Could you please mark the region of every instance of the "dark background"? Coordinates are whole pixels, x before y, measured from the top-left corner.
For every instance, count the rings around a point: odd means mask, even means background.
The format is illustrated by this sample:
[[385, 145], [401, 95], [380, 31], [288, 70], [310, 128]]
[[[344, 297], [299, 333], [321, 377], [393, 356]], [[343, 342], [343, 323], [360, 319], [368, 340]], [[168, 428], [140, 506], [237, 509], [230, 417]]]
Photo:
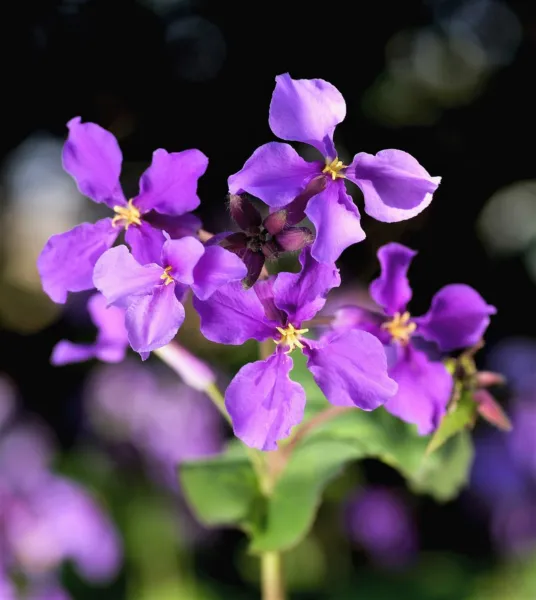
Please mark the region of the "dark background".
[[[36, 2], [5, 2], [0, 9], [0, 46], [2, 50], [0, 164], [9, 172], [11, 152], [36, 132], [64, 139], [67, 120], [77, 115], [113, 131], [120, 140], [126, 165], [139, 173], [157, 146], [173, 152], [195, 146], [210, 157], [209, 170], [200, 182], [201, 207], [199, 213], [209, 231], [223, 230], [227, 222], [225, 203], [227, 177], [238, 170], [256, 147], [274, 138], [268, 127], [268, 108], [275, 75], [288, 71], [295, 78], [325, 78], [342, 91], [348, 106], [346, 121], [337, 129], [336, 143], [350, 155], [363, 151], [373, 153], [385, 148], [402, 148], [416, 157], [431, 174], [444, 177], [429, 209], [411, 222], [389, 225], [362, 218], [368, 239], [346, 251], [339, 262], [346, 280], [367, 283], [376, 274], [376, 248], [390, 240], [399, 240], [420, 252], [412, 268], [413, 312], [424, 313], [434, 292], [446, 283], [463, 282], [476, 287], [488, 302], [499, 308], [487, 333], [488, 346], [512, 335], [536, 335], [535, 292], [522, 249], [506, 255], [493, 253], [480, 236], [476, 221], [489, 199], [497, 190], [535, 177], [535, 155], [532, 149], [536, 125], [535, 112], [536, 5], [529, 1], [499, 3], [514, 15], [514, 30], [500, 13], [468, 12], [464, 22], [475, 24], [480, 53], [474, 56], [445, 25], [473, 2], [456, 1], [350, 2], [225, 1], [44, 0]], [[50, 302], [35, 285], [21, 286], [4, 275], [1, 294], [0, 369], [14, 379], [26, 407], [46, 417], [67, 450], [76, 440], [81, 424], [78, 401], [89, 364], [57, 370], [47, 364], [51, 348], [60, 338], [76, 336], [80, 329], [70, 316], [51, 313]], [[422, 499], [418, 516], [424, 550], [451, 551], [483, 561], [492, 555], [485, 525], [469, 516], [459, 501], [443, 507]], [[214, 579], [233, 579], [229, 545], [238, 543], [239, 537], [229, 533], [199, 559]], [[415, 76], [408, 64], [412, 51], [422, 61], [433, 61], [434, 49], [421, 41], [431, 35], [446, 54], [429, 68], [438, 81]], [[2, 225], [0, 240], [4, 268], [14, 255], [5, 242], [12, 199], [5, 181], [0, 191]], [[386, 467], [369, 465], [370, 480], [397, 484], [397, 477]], [[404, 86], [379, 87], [395, 73], [404, 79]], [[39, 208], [26, 214], [29, 224], [44, 217]], [[410, 105], [408, 115], [400, 107]]]

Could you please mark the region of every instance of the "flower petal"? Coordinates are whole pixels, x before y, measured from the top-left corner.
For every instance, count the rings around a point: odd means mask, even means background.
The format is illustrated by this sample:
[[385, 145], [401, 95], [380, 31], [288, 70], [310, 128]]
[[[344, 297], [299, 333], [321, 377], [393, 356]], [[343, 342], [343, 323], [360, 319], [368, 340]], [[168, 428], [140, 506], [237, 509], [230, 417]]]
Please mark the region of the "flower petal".
[[255, 339], [262, 341], [275, 336], [277, 332], [275, 328], [276, 324], [271, 324], [265, 315], [264, 307], [253, 288], [244, 289], [240, 281], [225, 285], [211, 295], [208, 300], [202, 301], [194, 296], [193, 304], [201, 319], [201, 331], [204, 336], [211, 341], [224, 344], [240, 345], [249, 339]]
[[166, 240], [166, 238], [161, 230], [155, 228], [143, 220], [140, 226], [130, 226], [125, 233], [125, 241], [130, 246], [132, 255], [139, 263], [143, 265], [151, 263], [158, 263], [160, 258], [163, 246]]
[[99, 203], [106, 203], [111, 209], [116, 205], [125, 205], [126, 201], [120, 185], [119, 178], [121, 170], [122, 154], [117, 141], [113, 134], [93, 123], [81, 123], [81, 117], [75, 117], [68, 122], [69, 135], [64, 145], [62, 157], [64, 169], [74, 178], [81, 193]]
[[114, 306], [107, 306], [106, 298], [101, 294], [95, 294], [89, 299], [87, 307], [92, 321], [98, 329], [98, 340], [102, 342], [113, 343], [127, 347], [128, 343], [127, 334], [125, 326], [125, 315], [124, 310]]
[[105, 297], [109, 305], [114, 304], [125, 309], [135, 296], [140, 296], [152, 293], [155, 286], [161, 282], [162, 268], [156, 264], [140, 265], [129, 252], [126, 246], [122, 245], [111, 249], [104, 253], [95, 266], [93, 280], [95, 286]]
[[496, 308], [487, 304], [477, 291], [468, 285], [460, 284], [452, 284], [444, 287], [433, 297], [431, 307], [425, 315], [414, 319], [417, 325], [416, 334], [436, 343], [444, 351], [471, 347], [481, 339], [490, 322], [489, 316], [496, 313]]
[[246, 277], [248, 271], [246, 266], [239, 256], [219, 246], [211, 246], [205, 248], [204, 254], [196, 265], [193, 273], [194, 279], [192, 290], [197, 297], [201, 300], [207, 300], [216, 290], [224, 285], [234, 281], [240, 280]]
[[193, 237], [186, 237], [176, 240], [168, 240], [164, 245], [162, 251], [162, 256], [159, 262], [166, 268], [171, 267], [169, 274], [173, 279], [185, 285], [192, 285], [194, 281], [194, 269], [205, 252], [203, 244], [197, 239]]
[[276, 77], [276, 84], [271, 101], [269, 115], [269, 124], [273, 133], [281, 139], [306, 143], [315, 147], [326, 157], [335, 158], [336, 154], [333, 146], [333, 135], [336, 125], [342, 122], [346, 115], [346, 105], [342, 94], [331, 84], [321, 79], [293, 79], [286, 73]]
[[288, 315], [288, 321], [297, 327], [304, 321], [313, 318], [325, 304], [327, 296], [330, 290], [340, 285], [341, 281], [339, 271], [334, 264], [330, 265], [319, 263], [311, 256], [310, 248], [306, 247], [300, 254], [301, 271], [297, 273], [282, 272], [278, 274], [273, 286], [274, 300], [277, 307]]
[[126, 312], [125, 324], [127, 329], [130, 343], [135, 352], [146, 353], [166, 345], [174, 338], [183, 322], [185, 317], [184, 306], [176, 299], [174, 285], [160, 285], [155, 288], [152, 294], [139, 297], [134, 300]]
[[[51, 364], [55, 366], [62, 366], [68, 364], [84, 362], [97, 357], [97, 344], [76, 344], [66, 340], [62, 340], [54, 346], [50, 360]], [[123, 351], [123, 355], [126, 353], [126, 347]], [[121, 359], [117, 361], [107, 361], [110, 362], [119, 362]]]
[[326, 189], [311, 199], [308, 204], [305, 213], [315, 226], [316, 230], [316, 236], [312, 249], [312, 253], [316, 260], [325, 263], [334, 263], [345, 249], [351, 245], [360, 242], [366, 237], [360, 223], [359, 211], [346, 191], [343, 182], [328, 182]]
[[157, 149], [153, 154], [151, 166], [140, 177], [140, 192], [134, 203], [142, 214], [154, 210], [160, 213], [171, 215], [182, 215], [195, 209], [200, 205], [200, 200], [197, 194], [198, 179], [205, 173], [208, 165], [208, 158], [200, 151], [196, 149], [191, 149], [175, 153], [169, 153], [163, 149]]
[[441, 177], [431, 177], [415, 158], [404, 151], [390, 149], [381, 151], [375, 155], [360, 153], [355, 156], [352, 163], [345, 172], [346, 177], [358, 185], [364, 194], [365, 204], [365, 211], [374, 218], [383, 222], [396, 222], [406, 220], [415, 216], [421, 212], [431, 203], [433, 195], [441, 181]]
[[445, 413], [447, 405], [451, 397], [453, 385], [453, 379], [441, 362], [431, 362], [425, 354], [409, 346], [404, 349], [395, 365], [389, 370], [389, 374], [398, 384], [398, 392], [384, 405], [387, 411], [405, 421], [416, 425], [420, 435], [428, 435], [436, 429]]
[[277, 450], [277, 440], [286, 438], [294, 425], [298, 424], [302, 420], [306, 401], [305, 393], [301, 385], [291, 380], [289, 374], [293, 366], [292, 358], [282, 352], [276, 352], [265, 360], [250, 363], [241, 368], [226, 390], [225, 397], [225, 405], [231, 417], [235, 435], [250, 447], [266, 450]]
[[351, 305], [342, 306], [334, 311], [334, 318], [331, 324], [331, 328], [343, 332], [352, 329], [357, 329], [367, 331], [372, 334], [385, 344], [389, 342], [391, 338], [390, 334], [386, 330], [381, 327], [386, 319], [384, 315], [378, 313], [362, 307]]
[[381, 275], [370, 284], [370, 293], [374, 301], [383, 308], [387, 315], [404, 312], [406, 307], [412, 296], [412, 291], [407, 277], [407, 273], [413, 257], [418, 253], [398, 243], [390, 243], [381, 247], [377, 253], [381, 268]]
[[119, 230], [113, 227], [111, 219], [98, 220], [95, 224], [83, 223], [62, 234], [52, 236], [45, 245], [37, 261], [37, 267], [42, 281], [43, 289], [54, 302], [65, 303], [69, 292], [76, 292], [94, 288], [92, 279], [94, 266], [99, 258], [107, 249], [111, 247], [119, 234]]
[[202, 226], [201, 220], [196, 216], [190, 213], [177, 216], [164, 215], [155, 211], [151, 211], [143, 215], [143, 222], [147, 222], [155, 228], [164, 231], [169, 235], [171, 239], [177, 239], [188, 236], [196, 236], [199, 230]]
[[281, 207], [292, 201], [315, 175], [322, 172], [322, 164], [318, 162], [308, 162], [301, 158], [293, 148], [287, 144], [272, 142], [259, 147], [246, 162], [241, 170], [228, 178], [228, 185], [230, 194], [239, 194], [243, 192], [247, 192], [259, 198], [272, 207]]
[[343, 333], [333, 333], [325, 337], [319, 342], [307, 341], [307, 346], [304, 352], [308, 356], [307, 365], [317, 384], [331, 403], [340, 406], [356, 406], [364, 410], [372, 410], [383, 404], [396, 393], [397, 385], [387, 374], [387, 362], [383, 346], [377, 338], [365, 331], [354, 330]]

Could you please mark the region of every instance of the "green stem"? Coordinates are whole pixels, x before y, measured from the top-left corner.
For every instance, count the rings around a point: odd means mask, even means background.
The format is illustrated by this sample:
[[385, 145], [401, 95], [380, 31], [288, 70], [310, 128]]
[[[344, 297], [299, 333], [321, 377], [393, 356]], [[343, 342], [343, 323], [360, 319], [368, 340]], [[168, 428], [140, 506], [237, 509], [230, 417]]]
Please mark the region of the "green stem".
[[225, 403], [224, 398], [222, 394], [216, 384], [211, 384], [204, 390], [206, 395], [210, 398], [218, 410], [230, 425], [232, 426], [232, 422], [230, 416], [225, 407]]
[[262, 600], [285, 600], [285, 595], [282, 572], [281, 555], [277, 552], [266, 552], [261, 555], [261, 568]]

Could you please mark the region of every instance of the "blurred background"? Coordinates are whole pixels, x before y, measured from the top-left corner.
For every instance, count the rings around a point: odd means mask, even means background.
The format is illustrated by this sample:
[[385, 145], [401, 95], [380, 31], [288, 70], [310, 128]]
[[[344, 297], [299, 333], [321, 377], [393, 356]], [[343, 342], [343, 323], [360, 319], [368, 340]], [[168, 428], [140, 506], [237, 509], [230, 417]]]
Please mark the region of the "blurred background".
[[[412, 267], [413, 313], [424, 313], [434, 292], [447, 283], [462, 282], [474, 286], [499, 312], [493, 319], [477, 364], [506, 374], [509, 384], [494, 391], [515, 423], [513, 434], [497, 433], [480, 422], [475, 432], [477, 451], [471, 482], [458, 500], [444, 505], [410, 494], [394, 470], [372, 461], [354, 467], [330, 487], [313, 533], [286, 557], [288, 586], [297, 599], [527, 600], [536, 598], [536, 165], [531, 143], [535, 135], [536, 4], [527, 0], [418, 0], [331, 3], [186, 0], [43, 0], [5, 3], [1, 6], [2, 92], [0, 151], [0, 528], [0, 568], [9, 543], [33, 581], [28, 597], [37, 600], [169, 600], [256, 599], [257, 569], [240, 532], [202, 529], [189, 514], [173, 472], [179, 460], [216, 453], [229, 433], [205, 397], [185, 386], [153, 357], [144, 366], [134, 354], [119, 366], [91, 363], [62, 367], [49, 366], [51, 349], [61, 339], [92, 340], [96, 333], [86, 312], [87, 294], [73, 295], [65, 306], [55, 306], [42, 292], [34, 261], [49, 236], [98, 217], [101, 208], [81, 196], [60, 165], [67, 121], [76, 115], [110, 129], [119, 139], [124, 155], [123, 184], [129, 198], [155, 147], [175, 151], [195, 147], [207, 154], [211, 164], [199, 187], [202, 204], [198, 213], [208, 231], [223, 231], [229, 227], [226, 182], [257, 146], [274, 139], [268, 127], [268, 110], [275, 75], [288, 71], [295, 78], [323, 78], [337, 86], [347, 100], [347, 117], [335, 136], [341, 159], [390, 147], [406, 150], [443, 181], [430, 207], [412, 221], [388, 225], [362, 217], [368, 239], [344, 252], [340, 265], [348, 294], [359, 290], [377, 274], [376, 250], [387, 241], [400, 241], [420, 252]], [[191, 313], [179, 336], [182, 343], [216, 367], [223, 385], [253, 350], [248, 346], [230, 351], [202, 340]], [[9, 598], [9, 582], [0, 580], [0, 599]]]

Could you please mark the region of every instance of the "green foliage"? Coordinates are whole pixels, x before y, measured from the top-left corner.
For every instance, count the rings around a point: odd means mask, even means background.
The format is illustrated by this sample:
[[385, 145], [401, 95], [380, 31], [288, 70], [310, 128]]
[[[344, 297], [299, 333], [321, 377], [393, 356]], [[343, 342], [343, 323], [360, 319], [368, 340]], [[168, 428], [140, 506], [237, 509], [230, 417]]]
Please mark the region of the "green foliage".
[[477, 405], [470, 392], [464, 392], [459, 399], [453, 408], [443, 419], [439, 427], [431, 438], [427, 450], [428, 454], [438, 449], [451, 437], [463, 430], [470, 427], [474, 424], [477, 414]]

